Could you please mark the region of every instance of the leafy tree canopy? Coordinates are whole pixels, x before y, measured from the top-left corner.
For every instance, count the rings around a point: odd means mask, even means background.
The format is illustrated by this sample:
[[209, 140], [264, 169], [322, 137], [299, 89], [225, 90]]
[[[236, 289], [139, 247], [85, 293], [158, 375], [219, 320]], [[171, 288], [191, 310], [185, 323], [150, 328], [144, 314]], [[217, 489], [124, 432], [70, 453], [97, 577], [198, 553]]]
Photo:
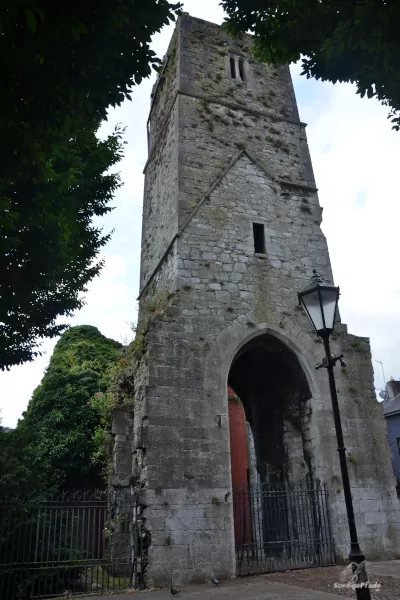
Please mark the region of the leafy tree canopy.
[[389, 106], [394, 128], [398, 130], [400, 126], [400, 71], [398, 67], [400, 59], [400, 38], [398, 34], [398, 24], [400, 20], [400, 3], [396, 0], [220, 0], [228, 15], [228, 29], [237, 36], [249, 31], [255, 34], [255, 56], [263, 61], [275, 64], [295, 62], [302, 57], [303, 75], [323, 80], [355, 83], [360, 96], [376, 97], [385, 105]]
[[23, 474], [28, 486], [31, 474], [37, 470], [43, 474], [41, 486], [47, 489], [66, 487], [86, 487], [99, 484], [102, 465], [99, 460], [98, 433], [102, 418], [101, 407], [96, 398], [102, 397], [107, 390], [113, 372], [112, 368], [120, 358], [123, 348], [121, 344], [102, 335], [94, 326], [77, 326], [66, 331], [56, 345], [48, 367], [40, 385], [35, 390], [25, 413], [14, 431], [5, 434], [12, 442], [18, 436], [22, 447], [28, 448], [30, 453], [28, 466], [23, 460], [18, 463], [18, 472]]
[[100, 217], [110, 210], [109, 204], [120, 183], [119, 175], [108, 172], [122, 157], [122, 129], [118, 129], [104, 141], [97, 140], [96, 132], [107, 115], [107, 109], [129, 98], [132, 87], [150, 74], [159, 61], [150, 48], [151, 36], [178, 13], [179, 5], [163, 0], [110, 0], [96, 1], [3, 0], [0, 10], [0, 51], [2, 58], [2, 93], [0, 97], [0, 138], [3, 149], [0, 162], [0, 364], [2, 369], [34, 359], [38, 338], [58, 336], [66, 327], [55, 323], [57, 317], [68, 314], [82, 306], [81, 294], [89, 281], [99, 273], [102, 263], [95, 258], [109, 237], [93, 224], [93, 217]]
[[51, 167], [52, 173], [45, 182], [38, 171], [36, 179], [22, 181], [23, 177], [16, 176], [13, 182], [0, 184], [0, 189], [8, 195], [8, 212], [3, 222], [12, 215], [12, 220], [3, 226], [0, 241], [0, 251], [2, 258], [0, 262], [0, 365], [3, 369], [34, 358], [38, 338], [59, 335], [67, 326], [56, 323], [56, 318], [62, 315], [68, 315], [83, 304], [81, 293], [91, 279], [99, 273], [103, 262], [95, 259], [99, 251], [109, 239], [109, 235], [103, 235], [101, 229], [91, 224], [94, 216], [100, 217], [110, 210], [108, 204], [119, 185], [119, 175], [106, 173], [107, 169], [119, 160], [121, 148], [119, 131], [102, 142], [98, 140], [94, 131], [82, 131], [73, 141], [59, 147], [58, 157], [53, 157]]
[[94, 122], [98, 124], [106, 117], [108, 107], [119, 105], [130, 94], [131, 88], [151, 74], [151, 67], [159, 61], [150, 47], [151, 37], [173, 18], [180, 5], [163, 0], [104, 0], [100, 2], [93, 0], [80, 1], [76, 0], [53, 2], [49, 0], [4, 0], [0, 13], [0, 47], [2, 54], [2, 85], [4, 93], [0, 97], [0, 131], [3, 142], [9, 141], [10, 164], [17, 173], [23, 166], [29, 170], [33, 167], [30, 161], [34, 158], [44, 172], [48, 170], [46, 151], [52, 142], [66, 141], [74, 137], [81, 127], [85, 129]]
[[[38, 453], [34, 447], [27, 443], [26, 437], [15, 430], [10, 430], [0, 425], [0, 497], [4, 498], [28, 492], [33, 492], [44, 487], [47, 475], [45, 466], [38, 460]], [[36, 464], [36, 469], [31, 469], [34, 463]]]

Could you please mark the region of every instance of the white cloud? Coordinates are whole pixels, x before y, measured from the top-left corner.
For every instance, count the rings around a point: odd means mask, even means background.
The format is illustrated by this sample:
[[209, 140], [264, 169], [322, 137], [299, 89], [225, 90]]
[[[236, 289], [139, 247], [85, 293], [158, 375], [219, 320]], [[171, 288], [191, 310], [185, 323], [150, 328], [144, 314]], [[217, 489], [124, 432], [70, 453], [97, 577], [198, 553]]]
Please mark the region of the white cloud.
[[[314, 82], [308, 87], [312, 95], [311, 102], [305, 87], [310, 83], [303, 79], [294, 78], [302, 119], [307, 114], [309, 143], [323, 212], [323, 228], [328, 240], [335, 280], [341, 287], [340, 307], [342, 320], [348, 324], [350, 332], [371, 338], [373, 358], [384, 362], [386, 376], [400, 376], [400, 365], [398, 359], [400, 352], [400, 281], [397, 275], [397, 224], [400, 218], [400, 207], [397, 181], [400, 150], [400, 134], [393, 131], [387, 118], [387, 109], [374, 100], [360, 99], [352, 85], [334, 85]], [[384, 385], [380, 365], [374, 362], [377, 386]]]
[[[397, 275], [397, 225], [400, 211], [398, 199], [397, 168], [400, 146], [400, 133], [391, 132], [386, 109], [374, 101], [358, 98], [352, 86], [323, 84], [299, 76], [300, 68], [296, 64], [292, 70], [301, 119], [309, 123], [307, 130], [316, 179], [324, 212], [323, 228], [328, 240], [335, 278], [342, 291], [340, 305], [342, 320], [348, 324], [350, 332], [371, 337], [374, 358], [384, 362], [386, 376], [399, 376], [400, 334], [400, 281]], [[130, 336], [128, 323], [135, 320], [139, 273], [143, 177], [142, 172], [147, 156], [146, 125], [152, 81], [144, 81], [132, 94], [132, 102], [126, 101], [119, 109], [109, 111], [109, 120], [102, 128], [101, 135], [107, 135], [118, 122], [127, 127], [125, 159], [118, 165], [124, 185], [115, 196], [114, 211], [101, 220], [105, 232], [116, 229], [112, 239], [104, 250], [106, 264], [100, 277], [90, 284], [86, 297], [87, 305], [71, 319], [71, 324], [93, 324], [109, 337], [120, 340]], [[39, 384], [55, 342], [47, 340], [43, 345], [48, 354], [32, 363], [15, 368], [7, 373], [0, 373], [1, 405], [4, 424], [13, 426], [26, 406], [34, 388]], [[223, 12], [216, 0], [185, 0], [183, 9], [195, 16], [218, 23], [222, 22]], [[173, 29], [171, 25], [155, 36], [153, 47], [160, 57], [164, 55]], [[382, 385], [381, 366], [375, 362], [377, 384]]]

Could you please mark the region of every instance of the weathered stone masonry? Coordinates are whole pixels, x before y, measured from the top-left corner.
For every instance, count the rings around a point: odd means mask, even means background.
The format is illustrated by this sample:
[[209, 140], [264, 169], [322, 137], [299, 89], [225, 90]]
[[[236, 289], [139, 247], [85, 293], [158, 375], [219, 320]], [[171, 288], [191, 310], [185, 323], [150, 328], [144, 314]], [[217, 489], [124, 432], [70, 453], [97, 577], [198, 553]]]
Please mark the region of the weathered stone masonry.
[[[297, 294], [308, 282], [314, 266], [327, 281], [333, 281], [326, 240], [321, 230], [321, 213], [303, 124], [299, 118], [288, 67], [276, 69], [256, 62], [249, 52], [250, 38], [234, 42], [217, 25], [182, 15], [170, 44], [168, 63], [153, 98], [150, 118], [149, 155], [145, 170], [139, 322], [134, 361], [135, 377], [133, 441], [126, 421], [125, 448], [132, 449], [132, 484], [142, 500], [144, 524], [151, 537], [146, 575], [149, 585], [203, 581], [213, 574], [221, 578], [235, 575], [235, 562], [227, 387], [232, 360], [244, 345], [263, 336], [286, 348], [301, 367], [310, 392], [301, 434], [286, 422], [284, 438], [294, 440], [292, 462], [304, 443], [315, 476], [328, 483], [337, 556], [345, 556], [348, 551], [347, 525], [326, 372], [314, 370], [324, 350], [297, 306]], [[361, 545], [370, 558], [394, 555], [400, 547], [399, 503], [395, 490], [381, 409], [375, 398], [369, 339], [355, 337], [339, 322], [332, 342], [334, 352], [344, 352], [349, 369], [336, 371], [346, 446], [353, 459], [349, 465]], [[264, 225], [265, 252], [255, 254], [252, 223]], [[245, 77], [232, 79], [231, 58], [236, 62], [236, 76], [241, 58]], [[125, 468], [121, 482], [128, 486]]]

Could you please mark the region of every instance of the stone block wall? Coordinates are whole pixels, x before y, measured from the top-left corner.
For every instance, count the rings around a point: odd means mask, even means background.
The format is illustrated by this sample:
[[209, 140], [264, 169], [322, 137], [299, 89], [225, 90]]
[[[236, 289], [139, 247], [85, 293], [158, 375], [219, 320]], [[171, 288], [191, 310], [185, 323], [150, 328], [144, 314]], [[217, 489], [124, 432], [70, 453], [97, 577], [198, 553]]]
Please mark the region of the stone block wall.
[[164, 258], [175, 232], [177, 228], [178, 216], [177, 204], [178, 190], [178, 113], [176, 100], [179, 87], [179, 27], [173, 37], [168, 51], [170, 58], [164, 70], [158, 83], [154, 88], [149, 119], [149, 155], [145, 170], [146, 174], [144, 190], [142, 232], [140, 288], [148, 281], [155, 269]]
[[[313, 267], [329, 282], [333, 281], [326, 240], [320, 228], [321, 215], [304, 128], [299, 119], [288, 68], [275, 69], [255, 63], [248, 51], [249, 38], [239, 43], [231, 41], [218, 26], [184, 15], [177, 28], [170, 84], [167, 77], [163, 88], [171, 90], [162, 110], [152, 109], [150, 154], [146, 169], [139, 324], [142, 343], [135, 359], [134, 476], [151, 542], [148, 551], [147, 583], [154, 585], [203, 581], [213, 575], [221, 578], [235, 576], [235, 561], [227, 386], [232, 361], [244, 345], [262, 335], [277, 338], [295, 355], [304, 372], [312, 395], [302, 432], [315, 476], [328, 483], [337, 556], [346, 556], [349, 545], [327, 374], [314, 369], [325, 351], [297, 304], [297, 293], [308, 283]], [[400, 514], [381, 409], [375, 398], [369, 340], [349, 335], [339, 319], [332, 342], [334, 352], [344, 352], [349, 369], [337, 369], [338, 392], [346, 444], [351, 457], [349, 467], [361, 544], [369, 558], [392, 556], [399, 550]], [[246, 82], [231, 81], [230, 55], [244, 58]], [[255, 253], [253, 223], [264, 226], [264, 251]]]

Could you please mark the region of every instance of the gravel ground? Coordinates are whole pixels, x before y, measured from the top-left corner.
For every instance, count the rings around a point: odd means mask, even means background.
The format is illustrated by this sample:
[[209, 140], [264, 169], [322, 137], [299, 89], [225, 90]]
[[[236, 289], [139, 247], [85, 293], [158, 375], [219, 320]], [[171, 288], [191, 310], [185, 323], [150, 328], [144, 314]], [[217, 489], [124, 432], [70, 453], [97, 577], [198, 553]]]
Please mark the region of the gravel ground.
[[[344, 597], [355, 598], [355, 591], [348, 589], [339, 589], [334, 587], [334, 583], [346, 583], [342, 576], [344, 567], [340, 566], [327, 567], [272, 573], [265, 576], [266, 581], [278, 582], [305, 588], [326, 592]], [[400, 579], [390, 576], [372, 575], [370, 577], [371, 584], [377, 582], [382, 585], [379, 591], [371, 588], [371, 596], [373, 600], [399, 600], [400, 596]]]

